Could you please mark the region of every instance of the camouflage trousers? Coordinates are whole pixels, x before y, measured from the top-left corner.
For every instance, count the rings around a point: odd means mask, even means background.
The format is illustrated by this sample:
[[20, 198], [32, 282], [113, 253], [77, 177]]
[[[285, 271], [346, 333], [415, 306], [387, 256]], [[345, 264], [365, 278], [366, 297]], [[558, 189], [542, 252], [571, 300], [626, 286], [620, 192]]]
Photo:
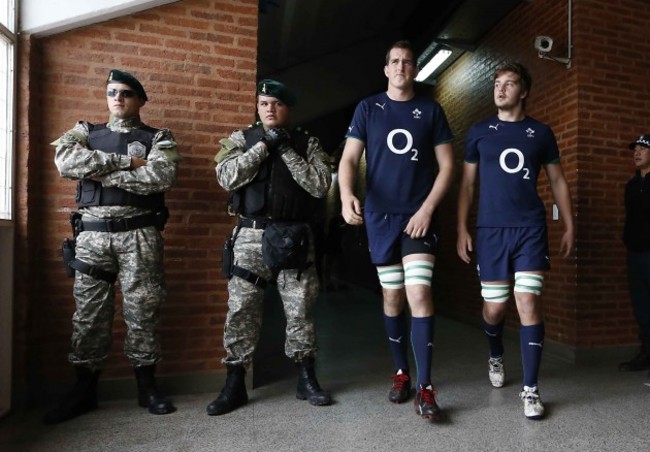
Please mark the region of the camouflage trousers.
[[[166, 295], [162, 265], [163, 257], [163, 240], [159, 231], [154, 226], [122, 232], [81, 232], [77, 238], [76, 259], [110, 272], [117, 273], [123, 298], [122, 313], [127, 329], [123, 351], [134, 366], [151, 365], [160, 359], [160, 348], [155, 333], [159, 315], [159, 307]], [[115, 312], [115, 288], [112, 284], [76, 271], [74, 289], [76, 310], [73, 316], [72, 350], [68, 358], [71, 363], [99, 369], [107, 356], [112, 343], [112, 325]]]
[[[315, 330], [313, 316], [313, 308], [319, 292], [319, 284], [315, 265], [312, 264], [298, 276], [298, 270], [281, 270], [277, 278], [277, 288], [282, 300], [286, 321], [285, 354], [294, 361], [298, 361], [307, 356], [314, 356], [317, 350], [315, 342]], [[265, 289], [264, 289], [234, 275], [228, 283], [229, 296], [228, 309], [224, 331], [224, 345], [227, 355], [223, 362], [229, 364], [240, 364], [248, 366], [252, 359], [260, 334]], [[272, 271], [263, 263], [262, 252], [262, 239], [263, 229], [241, 228], [234, 244], [234, 256], [236, 265], [257, 274], [269, 282], [272, 278]], [[314, 263], [314, 253], [313, 240], [310, 240], [309, 261]]]

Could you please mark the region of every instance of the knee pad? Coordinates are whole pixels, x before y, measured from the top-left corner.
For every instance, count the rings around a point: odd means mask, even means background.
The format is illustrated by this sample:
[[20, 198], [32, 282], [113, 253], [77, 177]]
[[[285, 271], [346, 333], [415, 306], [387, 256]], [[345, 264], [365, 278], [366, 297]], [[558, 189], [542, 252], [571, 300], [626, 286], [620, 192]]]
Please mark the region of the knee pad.
[[541, 295], [543, 284], [544, 279], [543, 275], [524, 272], [515, 272], [515, 279], [514, 290], [518, 292], [523, 292], [532, 293], [538, 296]]
[[433, 263], [428, 261], [412, 261], [404, 264], [405, 285], [422, 285], [431, 286], [432, 283]]
[[486, 302], [497, 303], [503, 303], [507, 301], [509, 297], [509, 284], [501, 285], [491, 285], [481, 284], [481, 294], [483, 298]]
[[404, 270], [401, 264], [397, 264], [395, 265], [379, 267], [377, 269], [380, 284], [382, 288], [391, 289], [402, 289], [404, 286]]

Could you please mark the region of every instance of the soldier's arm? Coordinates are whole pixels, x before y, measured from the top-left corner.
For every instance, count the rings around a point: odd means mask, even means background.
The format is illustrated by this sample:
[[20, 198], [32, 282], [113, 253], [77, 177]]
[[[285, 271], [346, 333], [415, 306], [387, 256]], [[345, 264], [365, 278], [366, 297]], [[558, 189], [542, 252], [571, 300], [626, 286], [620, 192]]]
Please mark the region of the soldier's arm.
[[282, 158], [296, 182], [311, 195], [317, 198], [322, 198], [326, 196], [331, 183], [331, 172], [329, 162], [329, 157], [323, 150], [317, 137], [309, 137], [306, 159], [304, 159], [297, 153], [293, 149], [289, 148], [282, 154]]
[[234, 191], [251, 182], [257, 174], [262, 163], [269, 155], [266, 145], [261, 142], [254, 145], [246, 151], [246, 145], [243, 133], [238, 129], [228, 137], [220, 140], [220, 152], [214, 157], [217, 164], [215, 169], [217, 181], [225, 190]]
[[118, 171], [130, 168], [131, 162], [130, 157], [112, 153], [107, 153], [100, 150], [91, 150], [87, 148], [88, 144], [89, 128], [87, 122], [80, 121], [73, 128], [66, 132], [58, 139], [50, 144], [55, 145], [55, 163], [61, 176], [72, 179], [81, 179], [99, 177]]
[[114, 172], [98, 180], [105, 187], [117, 187], [136, 194], [145, 195], [162, 192], [170, 189], [175, 183], [177, 178], [178, 162], [180, 158], [176, 143], [172, 134], [168, 129], [161, 129], [154, 137], [152, 141], [152, 147], [146, 159], [146, 164], [133, 169], [129, 168], [125, 170]]

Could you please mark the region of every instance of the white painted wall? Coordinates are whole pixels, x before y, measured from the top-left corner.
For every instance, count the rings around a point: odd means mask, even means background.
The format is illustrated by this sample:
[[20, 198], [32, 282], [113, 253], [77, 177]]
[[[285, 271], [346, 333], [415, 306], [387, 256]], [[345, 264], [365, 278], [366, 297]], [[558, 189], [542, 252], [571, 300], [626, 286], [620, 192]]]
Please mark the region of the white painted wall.
[[179, 1], [176, 0], [48, 0], [20, 0], [19, 32], [33, 34], [40, 37], [50, 35], [123, 16], [158, 6]]

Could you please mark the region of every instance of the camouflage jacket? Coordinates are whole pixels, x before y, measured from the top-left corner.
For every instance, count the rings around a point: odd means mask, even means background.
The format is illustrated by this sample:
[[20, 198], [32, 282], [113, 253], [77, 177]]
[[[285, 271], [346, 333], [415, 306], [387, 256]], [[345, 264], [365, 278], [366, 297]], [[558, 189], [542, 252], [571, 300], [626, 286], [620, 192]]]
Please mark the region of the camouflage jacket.
[[[130, 169], [131, 157], [97, 149], [88, 149], [89, 125], [84, 121], [80, 121], [72, 128], [51, 144], [56, 146], [55, 155], [55, 163], [62, 177], [74, 180], [89, 178], [99, 181], [105, 187], [116, 187], [140, 195], [148, 195], [167, 191], [175, 184], [177, 177], [177, 165], [180, 158], [174, 138], [170, 130], [162, 129], [153, 137], [151, 149], [147, 157], [147, 164], [134, 170]], [[143, 209], [132, 206], [93, 206], [84, 208], [84, 213], [104, 218], [136, 215], [142, 213]], [[107, 125], [112, 132], [127, 132], [132, 129], [143, 125], [139, 117], [124, 120], [111, 117]]]
[[[265, 144], [260, 142], [254, 145], [247, 151], [247, 148], [243, 131], [238, 129], [233, 132], [229, 137], [220, 140], [220, 151], [215, 157], [216, 165], [216, 176], [219, 183], [225, 190], [234, 191], [251, 182], [255, 177], [261, 164], [270, 155]], [[308, 141], [305, 159], [293, 150], [288, 151], [282, 155], [282, 159], [286, 165], [296, 183], [311, 195], [317, 198], [322, 198], [326, 196], [331, 183], [331, 174], [328, 155], [323, 150], [317, 137], [311, 136]], [[295, 130], [291, 133], [301, 133]]]

